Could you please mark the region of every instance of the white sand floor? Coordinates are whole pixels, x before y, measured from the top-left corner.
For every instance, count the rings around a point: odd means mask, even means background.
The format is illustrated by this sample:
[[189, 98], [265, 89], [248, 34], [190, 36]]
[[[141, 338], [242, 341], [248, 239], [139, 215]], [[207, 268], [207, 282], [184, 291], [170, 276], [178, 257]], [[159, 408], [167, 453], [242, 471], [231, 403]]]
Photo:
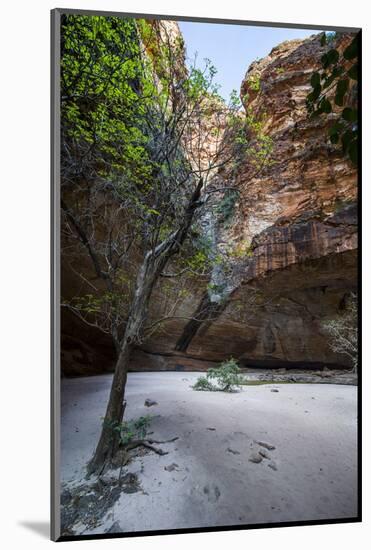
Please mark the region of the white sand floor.
[[[102, 533], [117, 521], [125, 532], [230, 525], [350, 518], [357, 515], [357, 390], [355, 386], [295, 384], [248, 386], [238, 393], [194, 392], [190, 387], [200, 373], [174, 372], [129, 373], [127, 389], [127, 419], [147, 414], [153, 415], [150, 431], [155, 439], [167, 439], [178, 436], [179, 440], [161, 446], [170, 453], [164, 457], [151, 453], [134, 459], [126, 470], [138, 474], [142, 490], [131, 494], [123, 493], [104, 518], [103, 524], [93, 530], [87, 530], [81, 524], [77, 533]], [[81, 482], [85, 474], [84, 467], [96, 445], [112, 377], [106, 375], [62, 380], [62, 410], [61, 477], [63, 482], [73, 485]], [[267, 442], [276, 447], [259, 464], [249, 461], [251, 454], [263, 449], [256, 441]], [[146, 397], [157, 401], [158, 405], [148, 408], [143, 405]], [[172, 472], [164, 469], [176, 463]]]

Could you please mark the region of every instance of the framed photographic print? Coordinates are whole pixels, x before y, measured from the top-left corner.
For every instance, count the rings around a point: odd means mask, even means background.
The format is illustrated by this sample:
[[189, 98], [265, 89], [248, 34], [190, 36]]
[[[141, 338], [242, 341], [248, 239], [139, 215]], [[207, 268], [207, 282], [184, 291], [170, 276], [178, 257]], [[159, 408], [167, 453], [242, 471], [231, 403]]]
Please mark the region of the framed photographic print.
[[361, 102], [360, 93], [361, 29], [58, 9], [52, 11], [52, 320], [52, 536], [54, 541], [361, 521], [359, 309], [360, 305], [359, 252]]

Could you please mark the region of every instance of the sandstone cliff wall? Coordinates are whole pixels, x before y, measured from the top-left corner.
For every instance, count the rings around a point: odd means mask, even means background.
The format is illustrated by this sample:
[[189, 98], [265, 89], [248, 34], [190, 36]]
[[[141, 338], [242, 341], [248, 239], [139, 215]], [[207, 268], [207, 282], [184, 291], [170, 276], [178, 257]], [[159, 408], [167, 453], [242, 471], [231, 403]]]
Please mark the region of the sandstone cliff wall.
[[[321, 325], [323, 320], [335, 317], [345, 306], [348, 295], [357, 288], [357, 173], [336, 147], [329, 144], [326, 137], [328, 120], [320, 118], [308, 121], [305, 99], [310, 89], [310, 75], [318, 66], [323, 49], [317, 36], [308, 39], [289, 41], [278, 46], [265, 58], [251, 65], [241, 86], [241, 94], [245, 107], [261, 120], [273, 143], [273, 162], [262, 172], [251, 178], [251, 167], [247, 164], [240, 168], [237, 179], [241, 192], [232, 224], [219, 231], [220, 246], [232, 245], [247, 252], [238, 257], [239, 283], [231, 294], [229, 304], [219, 312], [215, 321], [200, 324], [193, 333], [184, 351], [176, 351], [176, 345], [184, 332], [186, 321], [174, 321], [137, 351], [133, 359], [133, 369], [201, 369], [232, 355], [240, 360], [241, 364], [261, 366], [347, 366], [346, 360], [331, 351]], [[62, 320], [64, 351], [64, 369], [67, 374], [101, 372], [113, 366], [113, 351], [110, 342], [93, 330], [83, 328], [67, 313]], [[180, 315], [191, 316], [204, 296], [204, 288], [200, 286], [181, 307]], [[153, 308], [161, 298], [155, 296]]]

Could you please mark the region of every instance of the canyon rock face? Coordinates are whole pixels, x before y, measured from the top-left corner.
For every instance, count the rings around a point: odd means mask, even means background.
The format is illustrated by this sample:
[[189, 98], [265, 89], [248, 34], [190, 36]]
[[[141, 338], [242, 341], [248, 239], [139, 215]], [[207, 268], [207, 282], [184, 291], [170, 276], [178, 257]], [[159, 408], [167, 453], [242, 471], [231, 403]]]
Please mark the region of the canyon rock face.
[[[330, 348], [322, 323], [341, 314], [351, 293], [357, 289], [357, 172], [339, 150], [327, 141], [328, 118], [307, 119], [306, 96], [310, 90], [310, 76], [319, 66], [324, 50], [317, 35], [308, 39], [288, 41], [274, 48], [267, 57], [251, 65], [241, 86], [241, 96], [246, 110], [260, 120], [273, 145], [272, 159], [265, 168], [253, 177], [248, 162], [239, 168], [237, 179], [240, 195], [232, 222], [219, 232], [220, 246], [231, 245], [238, 249], [239, 283], [213, 320], [198, 324], [183, 350], [175, 349], [187, 326], [187, 321], [179, 319], [167, 324], [164, 330], [142, 345], [133, 356], [132, 369], [159, 370], [163, 369], [198, 370], [208, 368], [212, 363], [233, 356], [244, 366], [298, 367], [349, 366], [345, 356], [335, 354]], [[102, 336], [95, 329], [84, 327], [67, 312], [62, 314], [62, 362], [64, 374], [82, 374], [103, 372], [112, 368], [114, 360], [113, 349], [108, 337]], [[191, 317], [206, 294], [202, 287], [192, 289], [192, 295], [183, 302], [177, 316]], [[153, 309], [161, 302], [159, 293], [154, 296]]]

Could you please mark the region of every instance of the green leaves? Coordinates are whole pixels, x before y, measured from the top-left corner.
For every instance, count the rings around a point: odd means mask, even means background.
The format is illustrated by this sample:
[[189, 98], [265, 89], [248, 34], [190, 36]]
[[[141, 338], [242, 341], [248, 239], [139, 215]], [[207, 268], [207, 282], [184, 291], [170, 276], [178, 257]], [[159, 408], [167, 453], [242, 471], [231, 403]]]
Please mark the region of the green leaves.
[[358, 163], [358, 139], [354, 139], [349, 145], [347, 151], [351, 160], [354, 165], [357, 165]]
[[354, 109], [347, 107], [342, 111], [342, 118], [347, 121], [350, 122], [357, 122], [358, 116], [358, 114], [357, 109]]
[[244, 377], [240, 373], [240, 369], [236, 360], [231, 357], [229, 360], [223, 362], [217, 367], [208, 369], [206, 376], [199, 377], [196, 382], [192, 387], [195, 391], [219, 391], [232, 392], [241, 387], [245, 381]]
[[329, 131], [328, 131], [331, 143], [336, 144], [339, 142], [340, 136], [343, 132], [345, 126], [343, 121], [339, 120], [337, 120], [329, 129]]
[[343, 55], [345, 60], [351, 60], [357, 57], [358, 53], [359, 41], [359, 34], [357, 34], [351, 43], [344, 51]]
[[[101, 178], [119, 177], [126, 180], [145, 182], [150, 174], [151, 168], [146, 149], [147, 138], [141, 130], [141, 111], [144, 106], [137, 92], [145, 87], [136, 27], [134, 21], [111, 17], [72, 15], [63, 15], [61, 26], [61, 101], [62, 139], [75, 159], [75, 166], [84, 167], [85, 172], [97, 170]], [[72, 178], [64, 170], [65, 179]]]
[[[351, 43], [345, 48], [344, 52], [336, 48], [338, 33], [323, 33], [320, 38], [321, 47], [325, 47], [327, 43], [331, 47], [321, 56], [322, 71], [315, 71], [311, 76], [310, 82], [312, 89], [307, 96], [307, 104], [308, 114], [310, 118], [333, 113], [339, 116], [338, 120], [330, 126], [328, 133], [330, 142], [335, 145], [341, 143], [343, 153], [349, 157], [353, 164], [357, 163], [358, 114], [354, 101], [355, 82], [358, 78], [358, 71], [357, 56], [359, 44], [359, 36], [355, 36]], [[356, 61], [350, 64], [352, 60]]]
[[153, 418], [151, 415], [140, 416], [138, 419], [133, 419], [126, 421], [118, 422], [116, 421], [106, 422], [106, 424], [109, 428], [118, 433], [120, 437], [120, 441], [123, 446], [127, 445], [134, 439], [143, 439], [146, 435]]
[[332, 107], [330, 102], [325, 96], [321, 101], [319, 107], [319, 111], [320, 109], [321, 113], [327, 113], [327, 114], [332, 112]]
[[358, 161], [358, 138], [350, 128], [342, 136], [341, 141], [344, 154], [348, 154], [352, 162], [356, 165]]
[[316, 73], [313, 73], [310, 80], [312, 88], [320, 87], [321, 78], [319, 73], [318, 72], [314, 72]]
[[322, 59], [324, 59], [323, 66], [325, 68], [338, 62], [339, 58], [339, 53], [336, 49], [332, 49], [324, 55]]
[[344, 98], [349, 86], [349, 80], [350, 79], [346, 78], [345, 79], [341, 79], [337, 84], [335, 95], [335, 101], [336, 105], [341, 106], [343, 106]]
[[356, 62], [348, 71], [347, 73], [350, 78], [354, 80], [358, 80], [358, 65]]
[[317, 105], [317, 109], [312, 111], [311, 115], [311, 118], [314, 118], [324, 113], [328, 114], [332, 112], [332, 106], [329, 100], [325, 97], [323, 97]]
[[339, 52], [335, 49], [331, 49], [321, 57], [321, 62], [324, 69], [328, 68], [329, 66], [334, 64], [338, 62], [339, 58]]
[[337, 65], [332, 69], [332, 71], [328, 76], [326, 72], [323, 76], [324, 80], [322, 87], [324, 89], [325, 89], [331, 85], [337, 77], [338, 77], [344, 72], [342, 68]]
[[248, 85], [251, 90], [255, 91], [259, 91], [260, 87], [260, 77], [257, 75], [253, 75], [248, 78]]
[[233, 190], [227, 190], [224, 194], [217, 208], [217, 212], [220, 216], [220, 217], [224, 224], [228, 224], [233, 218], [235, 210], [235, 205], [238, 199], [238, 193]]
[[321, 58], [321, 63], [323, 67], [323, 68], [327, 68], [329, 64], [328, 61], [328, 59], [327, 54], [323, 54], [323, 56]]
[[319, 97], [321, 93], [321, 85], [319, 84], [314, 87], [312, 92], [308, 94], [307, 99], [312, 103], [314, 103]]
[[337, 130], [334, 127], [329, 130], [329, 132], [330, 140], [332, 144], [337, 144], [339, 140], [339, 134]]

